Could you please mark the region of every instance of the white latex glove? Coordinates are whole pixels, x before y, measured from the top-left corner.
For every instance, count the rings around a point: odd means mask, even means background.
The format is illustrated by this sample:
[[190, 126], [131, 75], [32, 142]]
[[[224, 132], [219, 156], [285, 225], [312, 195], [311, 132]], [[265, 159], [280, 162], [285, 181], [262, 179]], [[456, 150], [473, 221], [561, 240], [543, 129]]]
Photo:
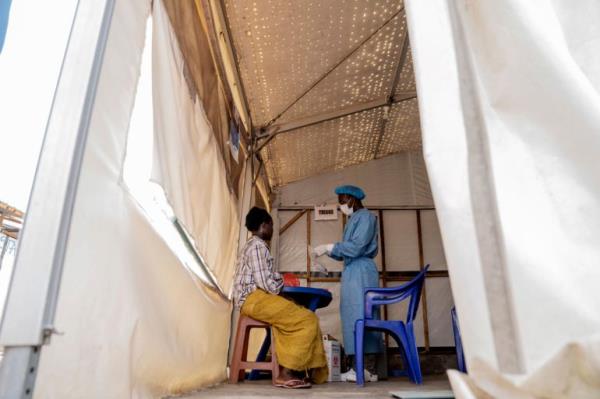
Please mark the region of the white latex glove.
[[326, 254], [330, 254], [333, 249], [334, 245], [335, 244], [323, 244], [325, 245], [320, 245], [314, 248], [314, 254], [318, 257], [319, 257]]

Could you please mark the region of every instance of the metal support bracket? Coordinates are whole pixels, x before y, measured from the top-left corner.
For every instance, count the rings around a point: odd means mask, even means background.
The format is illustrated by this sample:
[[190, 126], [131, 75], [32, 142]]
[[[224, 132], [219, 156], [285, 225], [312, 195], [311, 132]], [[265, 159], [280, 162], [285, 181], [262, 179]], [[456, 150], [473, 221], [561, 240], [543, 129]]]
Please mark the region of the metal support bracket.
[[[409, 42], [408, 29], [405, 33], [404, 39], [402, 44], [402, 48], [394, 76], [394, 79], [392, 83], [389, 97], [390, 99], [388, 106], [389, 106], [391, 110], [391, 106], [394, 102], [395, 97], [397, 96], [396, 91], [396, 87], [400, 78], [401, 73], [405, 66], [408, 53]], [[373, 155], [373, 159], [377, 159], [380, 149], [383, 138], [387, 125], [389, 119], [386, 113], [386, 117], [382, 119], [380, 128], [377, 139], [375, 150]], [[408, 99], [416, 98], [416, 91], [413, 96]]]

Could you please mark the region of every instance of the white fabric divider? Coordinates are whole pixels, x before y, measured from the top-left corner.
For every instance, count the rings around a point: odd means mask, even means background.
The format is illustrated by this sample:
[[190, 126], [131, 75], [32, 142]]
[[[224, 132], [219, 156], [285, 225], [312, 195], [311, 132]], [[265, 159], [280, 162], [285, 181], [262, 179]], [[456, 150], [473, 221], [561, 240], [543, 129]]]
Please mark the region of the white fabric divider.
[[[313, 248], [319, 245], [335, 243], [341, 240], [343, 233], [343, 226], [341, 213], [338, 213], [339, 217], [338, 220], [328, 221], [314, 221], [314, 212], [310, 212], [313, 219], [311, 222], [311, 245]], [[343, 262], [334, 260], [328, 256], [318, 257], [316, 261], [323, 266], [330, 272], [338, 271], [342, 271], [343, 267]], [[320, 271], [313, 268], [311, 269], [314, 271]]]
[[419, 264], [418, 226], [417, 225], [416, 212], [412, 210], [392, 210], [383, 212], [384, 229], [386, 250], [386, 271], [419, 271]]
[[433, 199], [430, 186], [425, 163], [422, 152], [418, 151], [419, 152], [409, 152], [408, 155], [410, 166], [414, 199], [414, 204], [426, 206], [433, 205]]
[[229, 292], [235, 265], [239, 227], [239, 220], [236, 197], [228, 188], [224, 161], [198, 95], [184, 76], [184, 61], [168, 17], [161, 6], [155, 16], [157, 20], [153, 52], [153, 74], [155, 118], [155, 156], [153, 177], [164, 189], [176, 216], [194, 239], [196, 247], [217, 279], [224, 292]]
[[[136, 398], [161, 398], [168, 394], [176, 394], [218, 382], [225, 378], [231, 305], [205, 287], [188, 272], [149, 223], [145, 215], [130, 196], [120, 180], [128, 127], [140, 68], [146, 22], [151, 1], [129, 0], [116, 2], [98, 86], [73, 214], [55, 323], [56, 329], [61, 332], [42, 351], [34, 394], [34, 398]], [[160, 1], [155, 1], [154, 6], [160, 8]]]
[[332, 293], [332, 301], [327, 307], [316, 310], [316, 314], [319, 318], [320, 326], [323, 334], [329, 334], [335, 337], [343, 346], [343, 340], [340, 313], [340, 295], [341, 285], [338, 283], [318, 283], [311, 283], [311, 287], [320, 288], [328, 290]]
[[410, 206], [434, 206], [423, 162], [423, 158], [421, 152], [404, 152], [343, 169], [339, 171], [327, 173], [289, 184], [278, 188], [277, 205], [281, 207], [298, 205], [309, 206], [326, 203], [337, 203], [337, 197], [334, 193], [335, 187], [342, 184], [352, 184], [361, 187], [365, 192], [367, 196], [364, 202], [366, 206], [395, 206], [399, 205]]
[[431, 347], [452, 347], [455, 345], [451, 321], [451, 309], [454, 305], [450, 283], [448, 278], [444, 277], [427, 278], [425, 285], [426, 291], [428, 323], [430, 343]]
[[[382, 271], [382, 248], [381, 233], [380, 235], [381, 230], [379, 228], [378, 233], [378, 247], [379, 249], [375, 258], [373, 259], [376, 265], [378, 271]], [[379, 216], [379, 211], [377, 210], [371, 210], [371, 213], [377, 218], [377, 222], [380, 223]], [[343, 232], [341, 232], [339, 238], [333, 242], [337, 242], [341, 240], [343, 235]]]
[[[306, 272], [307, 236], [307, 232], [306, 215], [304, 215], [279, 236], [279, 261], [278, 263], [280, 272]], [[280, 227], [283, 226], [296, 215], [298, 211], [279, 211], [277, 215]]]
[[446, 261], [437, 217], [435, 211], [431, 210], [420, 210], [421, 220], [421, 227], [423, 248], [424, 264], [430, 264], [430, 270], [447, 270]]
[[[302, 272], [306, 271], [307, 226], [306, 215], [304, 215], [285, 231], [279, 238], [279, 271], [289, 271]], [[311, 247], [338, 242], [342, 239], [343, 233], [342, 217], [340, 212], [338, 220], [328, 221], [314, 221], [314, 210], [310, 214], [311, 220]], [[326, 256], [318, 257], [316, 262], [323, 266], [330, 272], [337, 272], [342, 271], [343, 263]], [[277, 213], [280, 227], [283, 226], [290, 220], [300, 211], [278, 210]], [[379, 270], [381, 270], [381, 250], [374, 260]], [[312, 271], [320, 271], [314, 268], [311, 268]], [[377, 211], [372, 212], [377, 216]]]
[[[563, 369], [585, 362], [598, 362], [599, 339], [589, 337], [600, 329], [600, 298], [597, 294], [600, 253], [596, 237], [600, 236], [600, 176], [597, 172], [597, 149], [600, 145], [600, 54], [597, 50], [600, 38], [597, 20], [600, 4], [592, 0], [578, 2], [577, 7], [565, 0], [482, 2], [462, 0], [457, 2], [408, 0], [406, 6], [417, 77], [425, 155], [441, 228], [468, 364], [473, 365], [476, 356], [503, 373], [520, 370], [530, 374], [538, 369], [552, 388], [570, 381], [571, 387], [584, 385], [585, 375], [552, 372], [550, 356], [569, 343], [588, 339], [589, 360], [580, 350], [563, 357]], [[598, 384], [588, 390], [598, 397]], [[493, 212], [481, 214], [482, 207]]]
[[474, 217], [468, 189], [468, 169], [466, 164], [467, 152], [465, 141], [460, 99], [457, 92], [458, 88], [457, 70], [449, 20], [445, 0], [423, 2], [407, 0], [405, 4], [419, 99], [424, 155], [440, 225], [453, 293], [460, 320], [462, 338], [465, 342], [464, 350], [468, 361], [477, 356], [497, 366], [497, 357], [484, 285], [482, 268], [478, 256], [477, 235], [472, 221]]
[[594, 335], [586, 339], [564, 346], [560, 351], [552, 355], [549, 361], [544, 364], [540, 369], [525, 378], [515, 379], [504, 376], [479, 359], [475, 359], [468, 376], [452, 369], [448, 373], [452, 387], [457, 399], [492, 398], [530, 399], [546, 398], [561, 398], [593, 399], [597, 398], [600, 386], [598, 378], [600, 374], [600, 348], [597, 344], [600, 339], [600, 335]]

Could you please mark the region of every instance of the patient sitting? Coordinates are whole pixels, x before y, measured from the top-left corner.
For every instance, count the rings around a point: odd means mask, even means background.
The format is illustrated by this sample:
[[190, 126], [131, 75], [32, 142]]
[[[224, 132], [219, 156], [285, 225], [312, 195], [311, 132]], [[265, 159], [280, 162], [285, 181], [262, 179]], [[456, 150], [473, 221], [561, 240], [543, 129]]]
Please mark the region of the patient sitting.
[[294, 389], [311, 387], [310, 383], [304, 379], [296, 377], [301, 371], [305, 376], [310, 370], [313, 383], [322, 383], [327, 380], [328, 372], [318, 319], [314, 313], [278, 295], [283, 287], [283, 280], [280, 274], [273, 270], [273, 262], [267, 242], [271, 239], [273, 232], [273, 221], [268, 212], [262, 208], [254, 207], [247, 213], [245, 225], [253, 235], [245, 244], [239, 255], [234, 280], [234, 295], [235, 305], [241, 314], [272, 325], [274, 345], [280, 369], [279, 377], [275, 382], [275, 386]]

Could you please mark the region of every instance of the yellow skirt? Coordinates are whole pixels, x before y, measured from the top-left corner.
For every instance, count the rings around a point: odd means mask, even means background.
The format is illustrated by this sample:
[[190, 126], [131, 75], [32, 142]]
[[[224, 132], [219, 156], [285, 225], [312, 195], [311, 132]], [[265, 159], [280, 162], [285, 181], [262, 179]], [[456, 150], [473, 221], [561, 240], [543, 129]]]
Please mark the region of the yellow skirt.
[[313, 312], [278, 295], [270, 294], [260, 289], [258, 289], [248, 296], [241, 309], [241, 314], [263, 322], [269, 323], [272, 327], [274, 343], [278, 362], [281, 366], [294, 370], [302, 371], [314, 368], [312, 376], [315, 383], [322, 383], [327, 380], [328, 372], [326, 357], [324, 351], [321, 332], [318, 318]]

